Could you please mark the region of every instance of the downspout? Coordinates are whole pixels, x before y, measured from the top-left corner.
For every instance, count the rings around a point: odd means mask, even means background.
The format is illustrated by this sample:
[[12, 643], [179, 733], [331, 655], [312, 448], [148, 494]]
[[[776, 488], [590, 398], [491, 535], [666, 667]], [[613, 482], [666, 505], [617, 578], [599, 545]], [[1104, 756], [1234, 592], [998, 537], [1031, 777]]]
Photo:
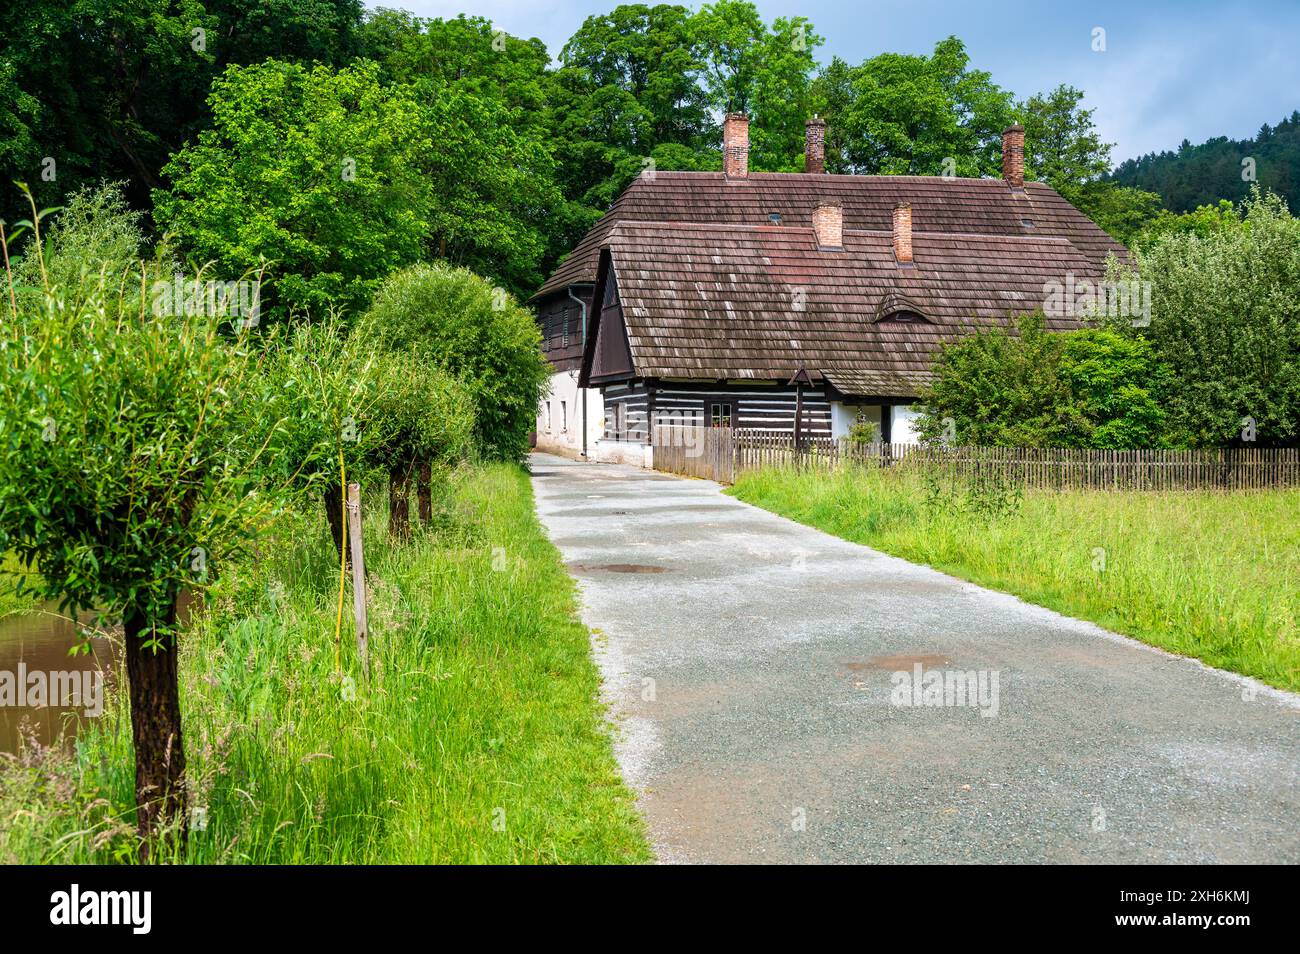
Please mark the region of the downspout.
[[[586, 301], [574, 295], [572, 286], [568, 286], [567, 291], [569, 298], [580, 304], [581, 311], [582, 339], [582, 347], [584, 356], [587, 342], [588, 308]], [[582, 448], [581, 455], [584, 461], [588, 455], [587, 440], [588, 442], [587, 409], [588, 397], [580, 393], [581, 407]], [[584, 391], [580, 386], [578, 392]]]

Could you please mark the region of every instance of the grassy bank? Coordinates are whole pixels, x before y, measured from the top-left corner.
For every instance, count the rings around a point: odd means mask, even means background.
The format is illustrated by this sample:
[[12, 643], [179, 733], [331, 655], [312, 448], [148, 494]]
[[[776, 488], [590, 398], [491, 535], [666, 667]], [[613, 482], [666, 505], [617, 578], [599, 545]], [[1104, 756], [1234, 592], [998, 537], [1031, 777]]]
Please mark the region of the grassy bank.
[[1250, 494], [1031, 493], [1018, 500], [998, 488], [981, 493], [930, 484], [918, 477], [847, 468], [832, 475], [771, 470], [742, 475], [731, 492], [738, 498], [825, 531], [952, 574], [1185, 655], [1294, 691], [1300, 686], [1300, 490]]
[[[597, 699], [598, 683], [584, 627], [574, 618], [574, 587], [534, 515], [527, 476], [516, 467], [496, 466], [470, 471], [456, 481], [436, 530], [402, 547], [389, 547], [382, 517], [367, 516], [367, 560], [371, 583], [372, 673], [369, 683], [360, 677], [348, 615], [344, 615], [343, 666], [356, 688], [336, 676], [334, 635], [338, 572], [318, 513], [287, 519], [259, 556], [207, 595], [208, 610], [183, 641], [182, 689], [194, 817], [186, 861], [200, 863], [638, 862], [649, 857], [639, 818], [618, 774]], [[133, 805], [129, 719], [122, 694], [116, 694], [108, 713], [78, 741], [75, 756], [32, 752], [0, 776], [0, 862], [73, 862], [129, 860], [135, 850], [128, 830]]]

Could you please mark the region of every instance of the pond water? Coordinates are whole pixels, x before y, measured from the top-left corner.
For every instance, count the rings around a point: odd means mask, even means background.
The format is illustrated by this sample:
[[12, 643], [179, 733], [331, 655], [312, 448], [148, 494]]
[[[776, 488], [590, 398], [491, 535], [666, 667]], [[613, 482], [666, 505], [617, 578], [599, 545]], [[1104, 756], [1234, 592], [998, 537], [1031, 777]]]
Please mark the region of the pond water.
[[[105, 707], [105, 693], [115, 676], [120, 658], [109, 639], [100, 635], [89, 640], [89, 652], [69, 656], [69, 650], [83, 643], [83, 626], [59, 611], [56, 604], [50, 604], [0, 618], [0, 752], [16, 753], [21, 737], [30, 733], [44, 746], [70, 741], [88, 719], [101, 717]], [[92, 619], [88, 613], [82, 620], [86, 624]]]

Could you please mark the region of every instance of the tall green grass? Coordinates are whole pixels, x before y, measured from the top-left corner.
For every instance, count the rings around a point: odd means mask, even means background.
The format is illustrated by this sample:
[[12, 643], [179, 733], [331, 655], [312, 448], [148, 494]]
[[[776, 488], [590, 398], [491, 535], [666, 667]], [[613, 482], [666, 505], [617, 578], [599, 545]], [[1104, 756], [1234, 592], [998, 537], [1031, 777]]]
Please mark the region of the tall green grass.
[[[367, 515], [366, 540], [370, 582], [371, 678], [363, 680], [355, 655], [348, 594], [342, 658], [356, 689], [336, 676], [334, 632], [338, 569], [319, 514], [289, 518], [259, 556], [208, 594], [207, 610], [183, 640], [182, 685], [193, 818], [185, 861], [195, 863], [390, 863], [641, 862], [650, 858], [641, 821], [619, 776], [598, 700], [599, 684], [585, 628], [576, 620], [573, 584], [534, 516], [527, 475], [505, 465], [474, 469], [458, 479], [433, 531], [404, 546], [389, 546], [384, 519]], [[133, 767], [126, 702], [119, 693], [100, 723], [78, 740], [74, 756], [32, 750], [0, 772], [0, 861], [101, 862], [132, 859]]]
[[731, 492], [737, 498], [839, 536], [1019, 597], [1175, 652], [1291, 690], [1300, 689], [1300, 490], [1235, 495], [1210, 492], [1188, 493], [1035, 492], [1010, 500], [1001, 488], [980, 491], [936, 485], [918, 475], [852, 468], [828, 474], [772, 469], [741, 475]]

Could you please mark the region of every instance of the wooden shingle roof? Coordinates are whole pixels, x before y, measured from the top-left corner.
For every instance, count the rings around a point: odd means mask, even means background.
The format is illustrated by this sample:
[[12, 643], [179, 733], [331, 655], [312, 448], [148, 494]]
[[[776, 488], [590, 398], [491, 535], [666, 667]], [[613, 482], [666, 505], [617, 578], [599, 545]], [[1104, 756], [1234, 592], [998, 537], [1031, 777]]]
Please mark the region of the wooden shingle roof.
[[[895, 260], [890, 231], [845, 228], [842, 250], [818, 248], [812, 227], [635, 221], [624, 220], [608, 230], [604, 241], [614, 273], [636, 376], [718, 379], [783, 379], [801, 367], [847, 394], [913, 397], [926, 378], [939, 345], [975, 328], [995, 325], [1043, 306], [1045, 282], [1098, 274], [1094, 261], [1067, 238], [1018, 234], [974, 234], [952, 231], [917, 230], [913, 235], [914, 266], [901, 268]], [[1048, 327], [1060, 330], [1078, 326], [1072, 319], [1048, 319]], [[898, 311], [918, 313], [922, 320], [895, 321]]]
[[1125, 249], [1046, 184], [1029, 182], [1021, 192], [1012, 191], [1004, 180], [905, 176], [855, 176], [791, 173], [753, 173], [745, 179], [728, 179], [720, 172], [659, 172], [636, 179], [537, 292], [535, 299], [577, 284], [591, 284], [595, 280], [600, 251], [613, 228], [624, 222], [708, 223], [766, 226], [774, 213], [780, 216], [783, 228], [809, 228], [812, 209], [821, 201], [837, 201], [842, 204], [845, 230], [889, 231], [894, 207], [903, 201], [912, 204], [914, 227], [920, 232], [1012, 237], [1038, 236], [1065, 240], [1091, 265], [1088, 274], [1100, 274], [1108, 252], [1123, 256]]

